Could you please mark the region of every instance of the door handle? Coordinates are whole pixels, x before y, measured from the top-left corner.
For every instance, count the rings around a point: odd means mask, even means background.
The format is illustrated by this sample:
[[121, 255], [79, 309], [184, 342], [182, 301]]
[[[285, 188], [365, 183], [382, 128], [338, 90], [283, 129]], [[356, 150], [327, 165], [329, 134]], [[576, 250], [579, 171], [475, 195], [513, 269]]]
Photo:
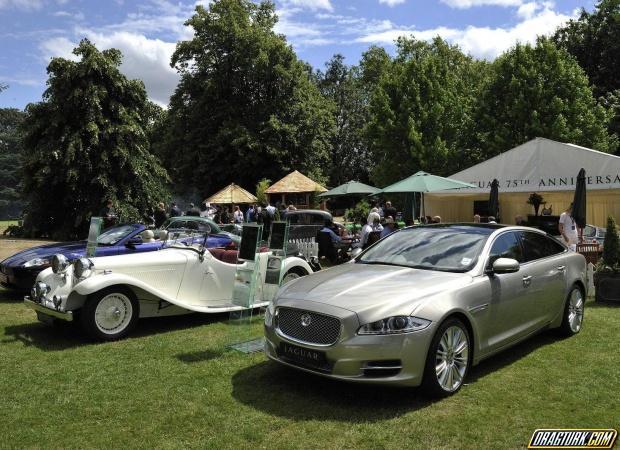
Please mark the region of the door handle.
[[564, 272], [565, 268], [565, 266], [563, 265], [560, 266], [558, 266], [557, 269], [559, 272]]
[[523, 284], [523, 285], [527, 287], [531, 284], [532, 276], [525, 276], [522, 278]]

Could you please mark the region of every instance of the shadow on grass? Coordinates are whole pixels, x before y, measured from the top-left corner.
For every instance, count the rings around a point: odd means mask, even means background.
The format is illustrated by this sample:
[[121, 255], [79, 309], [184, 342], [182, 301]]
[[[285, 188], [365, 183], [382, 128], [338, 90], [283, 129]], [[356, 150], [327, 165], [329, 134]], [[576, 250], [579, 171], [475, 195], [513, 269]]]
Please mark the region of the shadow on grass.
[[189, 364], [208, 361], [214, 359], [221, 357], [225, 353], [222, 351], [206, 350], [202, 351], [180, 354], [176, 355], [176, 358], [182, 362]]
[[620, 308], [620, 302], [600, 301], [588, 301], [586, 304], [586, 312], [588, 308], [598, 309], [602, 308], [607, 309], [616, 309]]
[[26, 294], [11, 290], [2, 288], [0, 288], [0, 303], [16, 303], [23, 302], [24, 295]]
[[232, 380], [234, 397], [245, 404], [269, 414], [296, 420], [332, 420], [355, 423], [372, 422], [393, 418], [428, 406], [437, 401], [423, 395], [418, 388], [401, 388], [349, 383], [324, 378], [319, 376], [289, 368], [270, 361], [266, 361], [236, 372]]
[[[26, 346], [34, 346], [44, 351], [57, 351], [99, 343], [88, 336], [76, 322], [70, 323], [58, 321], [51, 325], [37, 322], [5, 327], [5, 336], [0, 343], [22, 342]], [[219, 320], [224, 320], [228, 316], [220, 314], [209, 315], [203, 314], [190, 314], [188, 315], [141, 319], [134, 330], [129, 334], [128, 338], [139, 338], [163, 333], [188, 329], [210, 324]]]
[[[354, 422], [375, 421], [387, 419], [424, 408], [442, 399], [432, 399], [419, 388], [406, 388], [348, 383], [328, 379], [279, 365], [274, 362], [269, 361], [243, 369], [233, 376], [233, 395], [240, 401], [268, 413], [296, 420], [327, 419]], [[554, 330], [548, 330], [486, 360], [471, 369], [466, 380], [466, 385], [479, 382], [487, 375], [512, 364], [540, 348], [556, 342], [560, 339]]]

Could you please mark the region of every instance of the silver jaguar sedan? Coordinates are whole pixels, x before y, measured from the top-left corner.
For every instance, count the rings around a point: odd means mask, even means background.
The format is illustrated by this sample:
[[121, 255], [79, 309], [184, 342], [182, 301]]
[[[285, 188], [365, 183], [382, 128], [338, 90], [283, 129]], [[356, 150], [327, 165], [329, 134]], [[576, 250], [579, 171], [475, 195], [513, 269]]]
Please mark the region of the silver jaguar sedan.
[[435, 395], [451, 395], [460, 389], [472, 365], [545, 329], [556, 328], [564, 335], [574, 335], [581, 330], [586, 294], [586, 262], [582, 255], [568, 251], [564, 244], [540, 231], [531, 228], [481, 224], [439, 224], [402, 229], [384, 238], [349, 263], [299, 279], [281, 288], [265, 315], [265, 351], [269, 358], [291, 367], [342, 380], [415, 386], [420, 385]]

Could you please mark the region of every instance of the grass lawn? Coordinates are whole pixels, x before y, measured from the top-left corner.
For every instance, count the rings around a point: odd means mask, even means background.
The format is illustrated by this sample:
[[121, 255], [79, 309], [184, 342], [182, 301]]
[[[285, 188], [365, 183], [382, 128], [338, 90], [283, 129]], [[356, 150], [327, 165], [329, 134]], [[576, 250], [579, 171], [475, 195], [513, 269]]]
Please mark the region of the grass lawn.
[[15, 220], [0, 220], [0, 236], [4, 231], [4, 230], [10, 226], [11, 225], [17, 225], [19, 221]]
[[[456, 396], [438, 401], [428, 400], [418, 389], [393, 389], [340, 383], [280, 367], [267, 361], [263, 353], [248, 355], [226, 350], [231, 334], [226, 315], [215, 316], [197, 315], [141, 321], [131, 338], [120, 342], [100, 344], [89, 342], [72, 327], [51, 328], [37, 322], [33, 312], [25, 308], [15, 294], [0, 290], [0, 423], [1, 447], [16, 448], [270, 448], [313, 448], [330, 449], [353, 448], [469, 448], [484, 449], [525, 448], [535, 428], [556, 427], [618, 427], [620, 423], [620, 359], [619, 352], [620, 308], [588, 302], [583, 331], [575, 337], [561, 340], [548, 331], [472, 369], [467, 385]], [[260, 335], [261, 323], [255, 323], [255, 332]]]

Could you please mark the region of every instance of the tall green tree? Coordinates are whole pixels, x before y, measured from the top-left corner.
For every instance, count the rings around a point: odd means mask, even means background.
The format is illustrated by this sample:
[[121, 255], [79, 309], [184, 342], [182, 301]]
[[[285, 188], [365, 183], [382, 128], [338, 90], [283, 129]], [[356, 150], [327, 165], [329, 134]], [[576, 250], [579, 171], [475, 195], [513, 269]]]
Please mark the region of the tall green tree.
[[317, 72], [318, 85], [323, 95], [333, 103], [333, 115], [336, 127], [331, 143], [329, 174], [329, 185], [336, 186], [351, 180], [367, 181], [371, 165], [371, 156], [363, 134], [363, 130], [368, 114], [368, 110], [364, 88], [361, 78], [359, 68], [345, 65], [343, 55], [337, 54], [327, 63], [325, 72]]
[[366, 128], [366, 133], [372, 147], [376, 165], [370, 176], [377, 185], [384, 186], [410, 175], [419, 170], [424, 170], [444, 176], [458, 169], [463, 160], [460, 155], [466, 151], [465, 132], [472, 127], [472, 112], [479, 90], [479, 81], [482, 75], [481, 65], [455, 47], [438, 38], [429, 43], [401, 37], [397, 42], [397, 55], [388, 68], [380, 71], [378, 84], [373, 93], [370, 108], [370, 118]]
[[119, 70], [122, 58], [121, 52], [115, 49], [100, 51], [88, 40], [82, 40], [73, 53], [81, 59], [76, 62], [61, 58], [53, 58], [47, 69], [49, 76], [42, 102], [28, 105], [23, 128], [25, 132], [24, 189], [28, 199], [28, 216], [25, 225], [31, 234], [49, 235], [58, 238], [67, 238], [80, 235], [88, 218], [98, 213], [106, 199], [112, 199], [123, 221], [140, 220], [144, 212], [166, 197], [167, 174], [149, 150], [147, 135], [154, 112], [141, 81], [127, 79]]
[[534, 46], [518, 44], [511, 50], [501, 56], [493, 63], [491, 79], [482, 95], [477, 122], [477, 136], [481, 147], [487, 149], [487, 158], [537, 137], [542, 137], [577, 144], [607, 152], [615, 150], [618, 139], [609, 135], [606, 128], [611, 114], [595, 100], [585, 74], [576, 61], [547, 38], [540, 38]]
[[22, 135], [20, 127], [25, 115], [23, 112], [13, 108], [2, 108], [0, 111], [0, 218], [8, 218], [17, 217], [21, 212], [23, 208], [23, 203], [20, 196], [21, 166], [21, 145]]
[[193, 39], [178, 43], [170, 64], [180, 72], [181, 80], [171, 99], [164, 140], [157, 150], [171, 169], [177, 187], [199, 187], [205, 195], [233, 181], [251, 190], [261, 178], [278, 179], [286, 172], [297, 169], [303, 172], [320, 174], [328, 163], [330, 140], [334, 126], [329, 103], [320, 94], [313, 82], [310, 67], [299, 61], [284, 37], [272, 31], [277, 19], [272, 2], [255, 3], [249, 0], [214, 0], [207, 9], [197, 6], [195, 15], [185, 23], [195, 31]]

